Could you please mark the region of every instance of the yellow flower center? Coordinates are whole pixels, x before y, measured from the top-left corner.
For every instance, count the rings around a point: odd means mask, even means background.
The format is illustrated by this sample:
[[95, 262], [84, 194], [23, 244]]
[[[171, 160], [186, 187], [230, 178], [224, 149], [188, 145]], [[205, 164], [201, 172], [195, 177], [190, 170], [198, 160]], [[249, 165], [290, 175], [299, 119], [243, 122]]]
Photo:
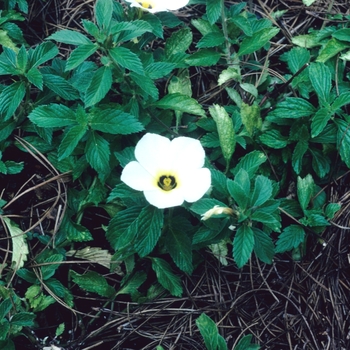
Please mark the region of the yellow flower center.
[[144, 1], [138, 1], [138, 2], [143, 8], [150, 9], [154, 8], [154, 6], [152, 2]]
[[166, 191], [170, 191], [176, 188], [177, 187], [177, 183], [175, 177], [171, 175], [163, 175], [159, 177], [157, 184], [162, 190]]

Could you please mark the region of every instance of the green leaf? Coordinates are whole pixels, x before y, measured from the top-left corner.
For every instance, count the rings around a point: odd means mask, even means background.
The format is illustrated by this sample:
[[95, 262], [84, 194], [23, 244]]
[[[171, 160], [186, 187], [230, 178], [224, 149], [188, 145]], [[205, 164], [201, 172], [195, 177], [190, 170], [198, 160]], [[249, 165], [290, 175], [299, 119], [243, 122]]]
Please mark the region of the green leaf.
[[122, 287], [117, 293], [116, 295], [125, 294], [130, 294], [131, 296], [137, 293], [137, 289], [146, 281], [147, 277], [147, 276], [144, 272], [138, 271], [136, 273], [131, 275], [125, 282], [123, 279]]
[[300, 205], [303, 210], [306, 210], [309, 204], [314, 193], [315, 187], [314, 181], [311, 175], [309, 174], [304, 178], [300, 178], [302, 177], [298, 176], [297, 181], [297, 194]]
[[309, 78], [314, 89], [319, 99], [319, 104], [324, 106], [330, 103], [330, 93], [332, 85], [332, 78], [331, 73], [329, 69], [324, 63], [317, 62], [310, 64], [309, 69]]
[[258, 170], [259, 166], [264, 163], [267, 159], [266, 155], [262, 152], [258, 151], [252, 151], [241, 158], [239, 162], [236, 166], [232, 172], [235, 176], [240, 170], [240, 169], [244, 169], [249, 175], [250, 178], [252, 178], [257, 170]]
[[350, 124], [343, 120], [337, 119], [335, 121], [338, 129], [337, 136], [337, 147], [342, 160], [344, 161], [348, 168], [350, 168], [350, 131], [349, 133], [350, 128]]
[[7, 298], [1, 302], [0, 305], [0, 320], [3, 320], [8, 314], [12, 308], [13, 307], [13, 303], [11, 299], [12, 298]]
[[148, 255], [154, 248], [157, 243], [160, 236], [162, 232], [162, 228], [164, 219], [163, 215], [163, 211], [153, 206], [146, 206], [141, 212], [138, 218], [137, 223], [137, 233], [136, 242], [135, 248], [140, 257], [144, 257]]
[[84, 274], [79, 274], [72, 270], [70, 270], [69, 274], [74, 282], [82, 289], [88, 292], [95, 293], [103, 297], [110, 298], [114, 297], [116, 293], [113, 287], [108, 284], [106, 278], [100, 274], [94, 271], [89, 271]]
[[278, 238], [275, 251], [277, 253], [282, 253], [286, 251], [289, 251], [293, 249], [298, 247], [300, 244], [304, 242], [305, 236], [305, 232], [303, 228], [299, 225], [291, 225], [287, 227], [286, 227]]
[[140, 75], [144, 75], [144, 69], [141, 61], [139, 57], [133, 52], [129, 49], [128, 48], [119, 46], [109, 50], [109, 53], [114, 62], [122, 67], [134, 72]]
[[152, 268], [155, 272], [159, 283], [166, 289], [175, 297], [181, 297], [183, 290], [182, 285], [180, 277], [174, 274], [169, 264], [164, 260], [160, 258], [151, 258], [152, 264]]
[[28, 59], [26, 50], [24, 46], [22, 45], [20, 49], [17, 54], [17, 67], [20, 71], [24, 73], [26, 71], [27, 63]]
[[[209, 198], [203, 198], [199, 200], [191, 205], [190, 210], [197, 214], [202, 215], [206, 212], [211, 209], [215, 206], [226, 207], [226, 204], [215, 199]], [[228, 215], [222, 215], [222, 217], [226, 217]]]
[[253, 192], [251, 196], [251, 206], [256, 207], [261, 205], [265, 203], [271, 197], [272, 193], [272, 185], [271, 180], [264, 176], [260, 175], [258, 175], [255, 180], [255, 183]]
[[[205, 314], [203, 312], [196, 320], [196, 324], [202, 336], [207, 350], [217, 350], [218, 348], [218, 339], [220, 336], [217, 326], [213, 320]], [[227, 345], [226, 348], [227, 350]]]
[[102, 28], [106, 30], [109, 28], [112, 17], [113, 11], [113, 0], [97, 0], [95, 4], [95, 15], [97, 24], [102, 30]]
[[37, 316], [33, 313], [27, 312], [18, 312], [11, 317], [10, 322], [11, 325], [27, 327], [33, 327], [34, 325], [34, 321], [36, 317]]
[[315, 114], [312, 119], [311, 128], [311, 136], [314, 137], [318, 136], [324, 129], [332, 116], [332, 115], [331, 111], [327, 108], [320, 108]]
[[209, 108], [209, 112], [216, 124], [219, 136], [220, 144], [222, 151], [224, 157], [226, 161], [226, 168], [228, 169], [229, 164], [232, 156], [234, 152], [236, 143], [235, 132], [232, 119], [228, 114], [224, 108], [218, 105], [214, 104], [213, 106]]
[[175, 64], [166, 62], [156, 62], [149, 64], [145, 69], [145, 71], [148, 77], [152, 79], [159, 79], [164, 77], [170, 74], [173, 69], [175, 68]]
[[170, 57], [175, 55], [178, 53], [183, 53], [191, 46], [193, 37], [189, 27], [185, 27], [176, 32], [175, 32], [166, 40], [164, 52], [167, 57]]
[[29, 67], [34, 68], [35, 68], [52, 59], [57, 55], [58, 55], [59, 51], [56, 45], [51, 42], [44, 42], [36, 47], [33, 51], [29, 51]]
[[234, 260], [239, 268], [243, 267], [248, 261], [250, 257], [254, 247], [254, 233], [251, 227], [245, 225], [241, 225], [238, 229], [236, 233], [235, 237], [233, 241], [233, 256]]
[[[242, 79], [240, 69], [236, 67], [228, 67], [228, 68], [222, 71], [219, 76], [218, 81], [218, 85], [221, 85], [230, 80], [239, 81]], [[230, 90], [225, 90], [229, 92], [230, 91], [239, 94], [235, 89], [229, 88], [228, 89]]]
[[251, 37], [253, 34], [251, 23], [248, 18], [245, 17], [243, 12], [243, 14], [239, 14], [235, 15], [230, 18], [228, 18], [228, 21], [234, 23], [237, 27], [243, 31], [246, 36]]
[[262, 261], [268, 264], [272, 264], [272, 260], [274, 256], [274, 245], [269, 235], [263, 231], [255, 227], [252, 228], [252, 229], [254, 233], [254, 251], [258, 258]]
[[190, 56], [185, 59], [185, 61], [188, 65], [193, 66], [212, 66], [218, 63], [219, 60], [221, 56], [221, 54], [214, 49], [201, 49], [194, 53]]
[[280, 132], [276, 129], [272, 129], [274, 130], [269, 130], [265, 132], [259, 137], [261, 142], [266, 145], [272, 148], [277, 149], [285, 148], [288, 144], [288, 137], [282, 136]]
[[53, 254], [44, 260], [43, 265], [40, 267], [41, 271], [41, 277], [44, 281], [52, 277], [53, 276], [63, 260], [63, 255], [59, 254]]
[[201, 105], [194, 99], [188, 96], [177, 93], [169, 94], [165, 96], [160, 100], [153, 104], [160, 109], [170, 109], [187, 113], [201, 116], [205, 117], [205, 113]]
[[232, 179], [227, 179], [227, 188], [229, 192], [229, 193], [232, 197], [238, 204], [241, 209], [246, 209], [247, 206], [249, 201], [250, 193], [250, 181], [249, 174], [244, 169], [240, 169], [240, 170], [235, 176], [234, 181], [230, 180]]
[[129, 75], [136, 84], [139, 88], [140, 87], [144, 94], [144, 96], [146, 96], [150, 95], [154, 100], [158, 100], [159, 94], [159, 92], [153, 80], [146, 76], [137, 74], [138, 73], [132, 72]]
[[[242, 102], [241, 106], [240, 111], [242, 122], [251, 137], [254, 133], [256, 129], [260, 131], [262, 124], [262, 119], [260, 115], [260, 108], [257, 104], [250, 105], [243, 102]], [[240, 84], [242, 88], [243, 84]]]
[[67, 29], [62, 29], [64, 30], [57, 31], [45, 39], [48, 40], [54, 40], [65, 44], [81, 46], [79, 45], [91, 45], [92, 43], [90, 39], [89, 39], [83, 34], [79, 32]]
[[196, 45], [197, 48], [207, 48], [216, 47], [221, 45], [224, 43], [225, 39], [222, 33], [218, 32], [212, 32], [207, 34], [200, 39]]
[[243, 336], [235, 347], [234, 350], [259, 350], [260, 348], [261, 347], [257, 344], [251, 344], [252, 336], [250, 333], [249, 335]]
[[256, 32], [250, 37], [246, 37], [243, 39], [238, 52], [237, 55], [240, 56], [250, 54], [260, 49], [272, 38], [279, 32], [279, 28], [265, 28]]
[[293, 74], [297, 73], [304, 65], [310, 61], [310, 51], [303, 47], [294, 47], [288, 52], [283, 55], [286, 59], [290, 70]]
[[85, 134], [88, 128], [84, 125], [76, 125], [66, 130], [65, 131], [64, 136], [59, 146], [58, 151], [58, 159], [61, 160], [71, 155], [71, 154], [74, 150], [78, 144], [79, 142]]
[[28, 117], [32, 122], [40, 127], [48, 128], [57, 127], [61, 127], [70, 126], [76, 124], [76, 117], [74, 112], [70, 108], [60, 104], [52, 104], [40, 106], [36, 108], [30, 113]]
[[35, 85], [39, 90], [42, 90], [43, 86], [43, 77], [42, 75], [37, 68], [33, 67], [25, 73], [25, 76], [31, 84]]
[[170, 255], [175, 263], [180, 269], [186, 273], [191, 274], [193, 270], [192, 261], [192, 243], [190, 238], [189, 233], [186, 229], [190, 225], [186, 220], [184, 225], [181, 218], [177, 218], [176, 222], [172, 223], [166, 233], [164, 242], [167, 249]]
[[297, 143], [292, 155], [292, 165], [294, 170], [298, 175], [301, 172], [303, 163], [303, 158], [305, 154], [309, 147], [309, 143], [307, 141], [301, 140]]
[[273, 111], [269, 113], [269, 116], [272, 115], [278, 118], [290, 118], [294, 119], [298, 118], [307, 117], [315, 113], [317, 111], [312, 104], [305, 100], [301, 98], [287, 97], [284, 101], [280, 102], [277, 106]]
[[78, 47], [70, 53], [70, 55], [66, 63], [65, 72], [69, 71], [77, 67], [81, 64], [89, 57], [95, 53], [99, 47], [95, 44], [85, 44]]
[[326, 206], [325, 211], [325, 216], [329, 219], [333, 219], [335, 215], [341, 208], [341, 204], [337, 203], [330, 203]]
[[100, 178], [104, 176], [109, 173], [110, 169], [109, 164], [110, 153], [110, 149], [108, 141], [101, 136], [95, 132], [91, 132], [88, 138], [86, 143], [85, 152], [87, 160], [91, 166], [98, 174]]
[[221, 11], [223, 4], [221, 0], [207, 0], [206, 3], [206, 12], [208, 19], [211, 24], [214, 24], [219, 18], [221, 14]]
[[341, 93], [334, 101], [331, 106], [331, 108], [333, 112], [334, 113], [338, 112], [339, 109], [346, 105], [350, 104], [350, 92], [346, 91], [346, 92]]
[[48, 88], [54, 92], [59, 96], [68, 101], [73, 100], [75, 100], [79, 98], [79, 92], [67, 81], [62, 77], [57, 75], [51, 74], [43, 74], [43, 82]]
[[128, 232], [130, 227], [135, 228], [137, 224], [137, 220], [139, 215], [142, 208], [138, 206], [134, 206], [118, 212], [111, 220], [107, 229], [106, 238], [114, 250], [122, 249], [128, 244], [133, 243], [126, 238], [129, 236]]
[[28, 245], [26, 241], [26, 236], [22, 230], [14, 223], [8, 218], [4, 216], [2, 219], [10, 233], [11, 238], [12, 242], [12, 253], [11, 266], [13, 269], [15, 271], [23, 267], [25, 261], [27, 261], [27, 257], [29, 253]]
[[1, 92], [0, 97], [0, 112], [4, 117], [4, 121], [8, 120], [13, 116], [24, 97], [26, 91], [24, 82], [15, 82], [7, 87]]
[[310, 148], [309, 150], [312, 155], [313, 159], [312, 160], [312, 166], [316, 173], [320, 178], [324, 178], [329, 172], [330, 170], [330, 166], [331, 162], [328, 156], [326, 155], [321, 151], [317, 149]]
[[121, 134], [126, 135], [139, 132], [144, 129], [143, 125], [132, 114], [126, 113], [120, 110], [114, 109], [104, 109], [102, 110], [97, 108], [92, 110], [92, 117], [89, 124], [92, 129], [103, 132], [113, 134]]
[[324, 47], [320, 50], [319, 56], [317, 57], [316, 62], [321, 62], [323, 63], [327, 61], [345, 49], [347, 49], [350, 47], [349, 43], [347, 43], [333, 38], [329, 40], [328, 40]]
[[350, 41], [350, 28], [342, 28], [337, 30], [332, 33], [332, 37], [333, 37], [339, 40], [344, 41]]
[[85, 107], [89, 107], [94, 105], [101, 101], [104, 98], [111, 88], [112, 84], [112, 72], [110, 67], [103, 66], [96, 71], [94, 73], [90, 83], [86, 91], [85, 98]]

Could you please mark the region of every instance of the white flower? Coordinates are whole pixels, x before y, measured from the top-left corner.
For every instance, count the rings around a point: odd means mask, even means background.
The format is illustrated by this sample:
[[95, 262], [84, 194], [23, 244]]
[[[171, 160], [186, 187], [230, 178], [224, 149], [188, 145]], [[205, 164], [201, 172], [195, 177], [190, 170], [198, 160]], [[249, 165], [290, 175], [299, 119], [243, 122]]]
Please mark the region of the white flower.
[[203, 168], [205, 156], [205, 152], [199, 141], [188, 137], [177, 137], [171, 141], [167, 138], [156, 134], [146, 133], [137, 144], [135, 150], [135, 156], [138, 161], [133, 161], [127, 164], [123, 170], [121, 176], [122, 181], [135, 190], [143, 191], [147, 201], [151, 204], [161, 209], [182, 205], [183, 201], [194, 202], [200, 199], [208, 190], [211, 184], [211, 175], [209, 169]]
[[210, 218], [214, 215], [219, 215], [223, 214], [228, 215], [233, 215], [234, 211], [231, 208], [227, 207], [220, 207], [219, 205], [215, 205], [213, 208], [208, 210], [208, 211], [201, 215], [203, 217], [200, 219], [204, 221]]
[[179, 9], [187, 5], [189, 1], [190, 0], [179, 0], [175, 1], [167, 0], [150, 0], [144, 1], [130, 0], [126, 0], [132, 6], [141, 8], [152, 13], [164, 11], [171, 11]]

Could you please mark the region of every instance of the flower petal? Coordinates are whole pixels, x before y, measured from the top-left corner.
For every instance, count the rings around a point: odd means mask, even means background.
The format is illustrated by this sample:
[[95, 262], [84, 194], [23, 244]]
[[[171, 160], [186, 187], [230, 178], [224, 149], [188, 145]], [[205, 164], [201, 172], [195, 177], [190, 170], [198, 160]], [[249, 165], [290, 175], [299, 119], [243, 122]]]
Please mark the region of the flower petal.
[[209, 189], [211, 185], [211, 174], [209, 169], [205, 168], [197, 169], [186, 173], [181, 173], [180, 176], [181, 186], [181, 190], [186, 201], [191, 203], [196, 201], [200, 199]]
[[136, 161], [132, 161], [126, 165], [122, 172], [121, 176], [121, 180], [130, 187], [136, 190], [142, 191], [147, 190], [151, 190], [155, 188], [153, 176], [140, 164]]
[[172, 167], [176, 170], [181, 169], [185, 169], [187, 170], [192, 169], [196, 169], [200, 168], [204, 165], [205, 153], [200, 141], [192, 138], [186, 137], [177, 137], [171, 141], [170, 150], [169, 154], [171, 155]]
[[165, 7], [169, 10], [176, 10], [181, 8], [185, 6], [189, 3], [189, 0], [176, 0], [178, 1], [171, 0], [167, 0], [169, 1], [165, 1]]
[[176, 189], [168, 192], [164, 191], [160, 189], [154, 189], [156, 190], [144, 191], [144, 193], [145, 197], [148, 202], [153, 205], [160, 209], [168, 208], [182, 205], [184, 201], [183, 192]]
[[154, 176], [162, 169], [168, 169], [169, 159], [169, 154], [170, 140], [167, 138], [156, 134], [146, 133], [140, 140], [137, 144], [135, 148], [135, 156], [138, 161], [148, 172]]

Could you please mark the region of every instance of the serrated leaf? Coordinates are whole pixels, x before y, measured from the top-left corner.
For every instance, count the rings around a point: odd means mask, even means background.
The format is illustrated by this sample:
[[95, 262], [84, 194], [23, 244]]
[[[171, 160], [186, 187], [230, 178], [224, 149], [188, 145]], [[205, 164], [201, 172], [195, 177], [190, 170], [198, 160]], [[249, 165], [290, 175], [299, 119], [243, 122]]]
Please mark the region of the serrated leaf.
[[327, 218], [332, 219], [333, 219], [335, 215], [341, 208], [341, 204], [339, 203], [330, 203], [326, 206], [325, 210], [325, 214]]
[[98, 173], [99, 177], [103, 177], [109, 173], [110, 169], [109, 165], [110, 151], [109, 142], [100, 135], [95, 132], [91, 132], [87, 140], [85, 148], [85, 152], [87, 160], [93, 169]]
[[196, 320], [196, 324], [202, 336], [207, 350], [217, 350], [218, 348], [218, 337], [220, 336], [218, 332], [218, 329], [214, 321], [209, 317], [206, 314], [202, 313]]
[[311, 175], [309, 174], [304, 178], [300, 178], [302, 177], [298, 176], [297, 181], [297, 194], [300, 205], [303, 210], [306, 210], [309, 204], [314, 193], [315, 187], [314, 181]]
[[192, 33], [188, 27], [185, 27], [176, 32], [175, 32], [166, 40], [164, 52], [167, 57], [170, 57], [175, 55], [178, 53], [182, 53], [186, 51], [192, 43], [192, 39], [193, 39]]
[[310, 51], [303, 47], [295, 47], [285, 54], [285, 56], [287, 60], [288, 66], [290, 70], [293, 74], [297, 73], [304, 65], [310, 61]]
[[74, 283], [75, 283], [82, 289], [88, 292], [95, 293], [103, 297], [111, 298], [115, 295], [115, 291], [113, 287], [109, 285], [104, 277], [98, 273], [94, 271], [89, 271], [84, 274], [79, 274], [72, 270], [71, 269], [69, 273]]
[[95, 4], [95, 15], [97, 24], [101, 29], [105, 29], [106, 30], [109, 28], [112, 17], [113, 11], [113, 0], [97, 0]]
[[106, 236], [107, 239], [113, 249], [116, 250], [124, 248], [126, 245], [131, 243], [131, 241], [127, 239], [123, 239], [128, 236], [128, 231], [130, 227], [136, 227], [138, 217], [142, 208], [137, 206], [134, 206], [118, 212], [111, 220], [107, 229]]
[[[241, 81], [241, 73], [239, 68], [237, 67], [229, 67], [221, 72], [218, 79], [218, 85], [222, 85], [223, 84], [229, 80], [233, 79], [235, 81]], [[234, 90], [234, 91], [238, 92], [235, 90]]]
[[109, 53], [114, 62], [122, 67], [134, 72], [140, 75], [144, 75], [144, 69], [141, 61], [139, 57], [133, 52], [129, 49], [128, 48], [119, 46], [109, 50]]
[[224, 157], [226, 161], [226, 168], [228, 169], [229, 164], [232, 156], [234, 152], [236, 144], [235, 132], [232, 119], [228, 114], [224, 108], [218, 105], [214, 104], [213, 106], [209, 108], [209, 112], [212, 117], [217, 125], [217, 129], [219, 136], [220, 144], [222, 151]]
[[331, 106], [333, 113], [336, 113], [340, 108], [349, 104], [350, 104], [350, 92], [346, 91], [346, 92], [341, 93], [334, 101]]
[[79, 45], [91, 45], [92, 43], [90, 39], [89, 39], [83, 34], [79, 32], [67, 29], [62, 29], [64, 30], [57, 31], [45, 39], [48, 40], [54, 40], [65, 44], [81, 46]]
[[350, 47], [349, 43], [347, 43], [333, 38], [329, 40], [328, 40], [326, 44], [324, 46], [320, 51], [319, 55], [316, 60], [316, 62], [321, 62], [323, 63], [327, 61], [331, 58], [338, 54], [340, 52], [345, 49], [347, 49]]
[[26, 241], [26, 236], [20, 228], [16, 225], [8, 218], [3, 216], [2, 219], [10, 233], [11, 238], [12, 242], [12, 251], [11, 266], [13, 269], [15, 271], [23, 267], [25, 261], [27, 261], [27, 257], [29, 253], [28, 245]]
[[219, 60], [221, 56], [221, 54], [214, 49], [201, 49], [194, 53], [190, 56], [185, 59], [185, 61], [188, 65], [193, 66], [212, 66], [216, 64]]
[[1, 302], [0, 305], [0, 320], [3, 320], [8, 314], [12, 308], [14, 306], [12, 301], [11, 298], [7, 298]]
[[40, 267], [41, 271], [41, 277], [43, 280], [47, 280], [53, 276], [63, 260], [63, 255], [59, 254], [53, 254], [44, 260], [43, 265]]
[[228, 19], [229, 22], [233, 22], [237, 27], [243, 31], [246, 36], [251, 37], [253, 34], [251, 23], [248, 18], [245, 17], [244, 14], [237, 14], [239, 15], [235, 15]]
[[159, 92], [153, 80], [146, 76], [137, 74], [138, 73], [132, 72], [129, 75], [139, 88], [140, 87], [143, 92], [145, 96], [150, 96], [155, 100], [157, 100], [159, 96]]
[[43, 79], [42, 75], [37, 68], [34, 67], [29, 70], [28, 71], [25, 75], [29, 82], [34, 85], [40, 90], [42, 90], [43, 86]]
[[0, 112], [4, 117], [4, 121], [10, 119], [14, 114], [24, 97], [26, 91], [24, 82], [15, 82], [7, 87], [1, 92], [0, 97]]
[[96, 71], [94, 73], [90, 83], [86, 91], [84, 100], [85, 104], [85, 107], [90, 107], [98, 103], [104, 98], [111, 88], [112, 84], [112, 73], [111, 68], [103, 66]]
[[154, 79], [159, 79], [166, 76], [170, 74], [173, 69], [175, 68], [175, 64], [166, 62], [156, 62], [149, 64], [145, 69], [145, 71], [149, 78]]
[[330, 169], [331, 162], [329, 157], [321, 151], [317, 149], [309, 148], [310, 152], [312, 155], [312, 166], [317, 175], [321, 178], [323, 178], [329, 173]]
[[337, 119], [335, 121], [338, 129], [337, 134], [337, 147], [342, 160], [344, 161], [348, 168], [350, 168], [350, 131], [349, 133], [350, 128], [350, 124], [343, 120]]
[[219, 18], [221, 14], [221, 11], [223, 4], [221, 0], [207, 0], [206, 3], [206, 12], [208, 19], [211, 24], [214, 24]]
[[206, 48], [217, 47], [223, 44], [225, 40], [225, 39], [222, 33], [218, 32], [212, 32], [207, 34], [200, 39], [196, 45], [197, 48]]
[[272, 148], [277, 149], [285, 148], [288, 144], [288, 137], [284, 136], [282, 136], [280, 132], [276, 129], [272, 129], [274, 130], [269, 130], [265, 132], [259, 137], [261, 142], [266, 145]]
[[116, 295], [124, 294], [128, 294], [132, 295], [136, 293], [138, 288], [146, 281], [147, 277], [147, 276], [144, 272], [138, 271], [125, 281], [123, 281], [122, 288], [118, 291]]
[[146, 206], [141, 212], [137, 220], [137, 232], [136, 243], [135, 248], [140, 257], [147, 256], [154, 248], [157, 243], [162, 231], [163, 222], [164, 218], [163, 215], [163, 211], [153, 206]]
[[70, 126], [76, 124], [76, 119], [75, 114], [70, 108], [60, 104], [52, 104], [40, 106], [36, 108], [30, 113], [28, 117], [32, 122], [40, 127], [46, 128]]
[[315, 114], [312, 119], [311, 128], [311, 136], [314, 137], [318, 136], [324, 129], [332, 116], [332, 114], [328, 108], [320, 108]]
[[191, 274], [193, 270], [192, 259], [192, 243], [188, 231], [183, 229], [187, 226], [182, 224], [181, 220], [178, 219], [174, 224], [170, 225], [166, 233], [165, 238], [165, 245], [170, 255], [175, 263], [180, 269], [186, 273]]
[[260, 49], [272, 38], [279, 32], [279, 28], [265, 28], [256, 32], [250, 37], [246, 37], [243, 39], [238, 52], [237, 55], [240, 56], [250, 54]]
[[303, 163], [303, 158], [305, 154], [309, 147], [309, 143], [303, 140], [300, 140], [296, 145], [293, 152], [292, 157], [292, 165], [294, 170], [298, 175], [301, 172]]
[[260, 165], [264, 163], [267, 159], [266, 155], [262, 152], [258, 151], [252, 151], [241, 158], [239, 162], [236, 166], [232, 172], [235, 176], [240, 170], [240, 169], [244, 169], [248, 173], [250, 178], [252, 178], [255, 173], [258, 169]]
[[57, 55], [58, 55], [59, 51], [56, 45], [51, 42], [44, 42], [36, 47], [33, 51], [29, 51], [29, 67], [34, 68], [35, 68], [52, 59]]
[[289, 251], [293, 249], [298, 247], [303, 241], [304, 243], [305, 236], [305, 232], [303, 228], [299, 225], [291, 225], [287, 227], [286, 227], [278, 238], [275, 251], [277, 253], [282, 253], [286, 251]]
[[310, 64], [309, 69], [309, 78], [314, 89], [318, 97], [320, 105], [327, 105], [330, 101], [330, 96], [332, 77], [331, 73], [329, 69], [326, 65], [322, 63], [317, 62]]
[[275, 109], [268, 114], [275, 116], [279, 118], [290, 118], [294, 119], [299, 118], [310, 116], [316, 112], [316, 110], [312, 104], [305, 100], [301, 98], [287, 97], [284, 101], [280, 102]]
[[179, 297], [182, 295], [183, 290], [181, 280], [179, 276], [174, 274], [169, 264], [164, 260], [160, 258], [151, 258], [152, 264], [152, 268], [155, 272], [159, 283], [166, 289], [174, 296]]
[[250, 257], [254, 247], [254, 235], [253, 231], [250, 226], [245, 225], [241, 225], [238, 229], [236, 233], [235, 237], [233, 241], [233, 256], [234, 260], [239, 268], [243, 267], [248, 261]]
[[18, 312], [11, 317], [10, 321], [11, 325], [27, 327], [33, 327], [34, 325], [34, 321], [36, 317], [37, 316], [33, 313], [27, 312]]
[[34, 312], [38, 312], [43, 310], [47, 308], [51, 304], [55, 303], [55, 299], [51, 296], [45, 296], [39, 285], [31, 285], [27, 290], [25, 294], [26, 299], [28, 299], [30, 305]]
[[[262, 119], [260, 115], [260, 107], [256, 104], [254, 104], [250, 105], [243, 102], [242, 101], [240, 110], [241, 118], [242, 122], [248, 132], [250, 136], [253, 136], [255, 130], [260, 130], [262, 126]], [[256, 89], [256, 93], [257, 95], [257, 91]]]
[[180, 111], [186, 113], [202, 116], [204, 117], [205, 113], [201, 105], [194, 99], [188, 96], [177, 93], [169, 94], [165, 96], [160, 100], [153, 104], [160, 109], [171, 109], [176, 111]]
[[126, 135], [139, 132], [144, 129], [143, 125], [132, 115], [116, 109], [102, 109], [104, 110], [97, 109], [92, 110], [92, 117], [89, 123], [90, 127], [94, 130], [112, 134], [121, 134]]
[[71, 70], [77, 67], [81, 64], [88, 58], [92, 55], [97, 51], [98, 47], [96, 44], [83, 44], [85, 45], [81, 45], [71, 52], [69, 57], [67, 60], [65, 70], [66, 72]]
[[268, 264], [271, 264], [274, 256], [274, 245], [269, 235], [263, 231], [255, 227], [252, 228], [252, 229], [254, 233], [254, 251], [258, 258], [262, 261]]
[[257, 344], [251, 344], [252, 336], [250, 333], [249, 335], [243, 336], [235, 347], [234, 350], [259, 350], [260, 348], [261, 347]]
[[79, 98], [79, 92], [67, 81], [62, 77], [57, 75], [51, 74], [43, 74], [43, 82], [48, 88], [54, 92], [59, 96], [68, 101], [75, 100]]
[[61, 160], [71, 155], [71, 154], [74, 150], [82, 138], [85, 134], [88, 128], [84, 125], [75, 125], [65, 131], [63, 138], [59, 146], [58, 151], [58, 159]]
[[268, 200], [269, 200], [272, 194], [272, 185], [271, 180], [264, 176], [260, 175], [258, 175], [255, 180], [255, 182], [253, 192], [251, 196], [251, 206], [255, 207], [259, 206], [263, 204]]

